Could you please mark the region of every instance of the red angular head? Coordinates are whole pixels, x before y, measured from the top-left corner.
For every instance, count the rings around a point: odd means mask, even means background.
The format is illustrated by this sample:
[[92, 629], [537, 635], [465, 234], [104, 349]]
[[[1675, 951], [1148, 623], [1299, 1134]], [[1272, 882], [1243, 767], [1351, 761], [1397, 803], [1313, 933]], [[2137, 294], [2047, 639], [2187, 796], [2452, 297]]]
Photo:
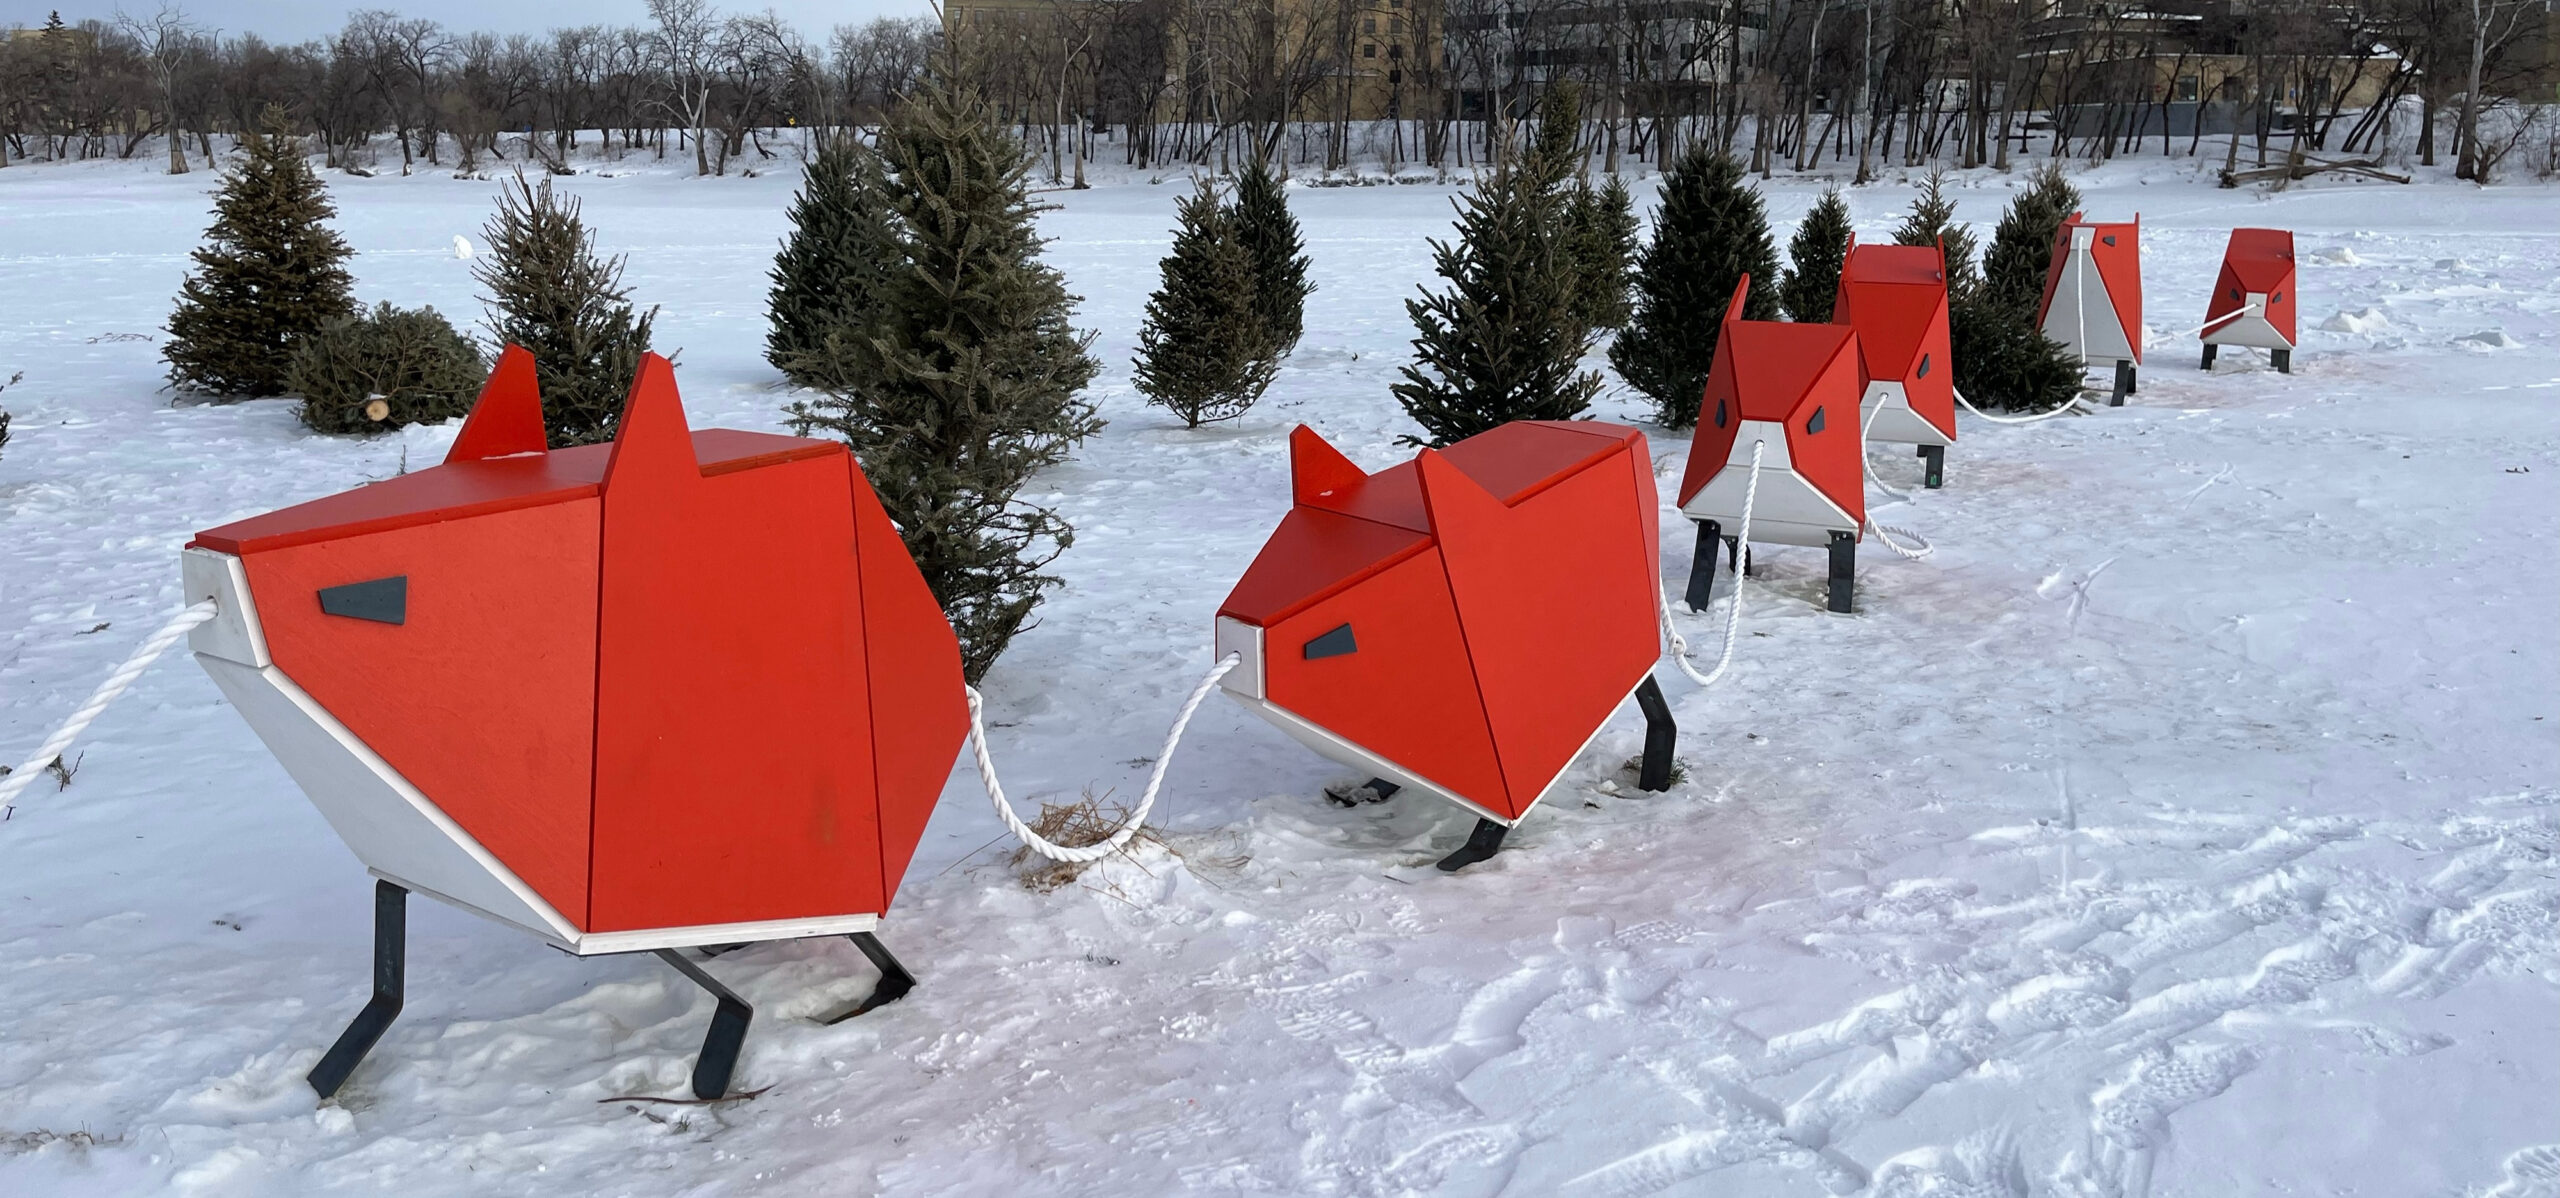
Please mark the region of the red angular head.
[[202, 662], [360, 857], [377, 873], [518, 924], [581, 952], [753, 938], [755, 929], [864, 923], [886, 910], [967, 727], [956, 640], [860, 470], [840, 444], [760, 433], [687, 429], [669, 362], [645, 355], [614, 443], [547, 452], [530, 355], [509, 346], [444, 464], [202, 532], [184, 555], [190, 596], [222, 605], [192, 641]]
[[2208, 304], [2207, 323], [2199, 334], [2203, 342], [2289, 350], [2298, 344], [2294, 239], [2290, 230], [2243, 228], [2232, 231], [2216, 286]]
[[1217, 613], [1216, 650], [1245, 658], [1224, 680], [1229, 693], [1319, 752], [1390, 781], [1451, 800], [1508, 825], [1539, 800], [1658, 658], [1658, 505], [1643, 437], [1633, 429], [1591, 422], [1516, 422], [1368, 475], [1303, 425], [1292, 434], [1294, 505]]
[[1738, 534], [1756, 446], [1759, 451], [1759, 486], [1752, 502], [1752, 540], [1825, 546], [1833, 530], [1858, 535], [1864, 523], [1864, 468], [1860, 424], [1861, 362], [1858, 336], [1849, 325], [1746, 320], [1740, 316], [1751, 280], [1745, 275], [1725, 315], [1679, 495], [1680, 510], [1694, 520], [1714, 520]]

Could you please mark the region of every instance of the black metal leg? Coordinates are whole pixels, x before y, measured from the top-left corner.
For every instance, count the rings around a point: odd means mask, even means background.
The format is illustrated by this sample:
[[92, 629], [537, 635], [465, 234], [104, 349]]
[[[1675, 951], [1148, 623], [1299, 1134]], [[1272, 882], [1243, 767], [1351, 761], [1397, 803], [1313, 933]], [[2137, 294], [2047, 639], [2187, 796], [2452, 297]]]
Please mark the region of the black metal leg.
[[2217, 355], [2218, 345], [2207, 342], [2202, 347], [2201, 370], [2209, 371], [2213, 368]]
[[2289, 374], [2291, 351], [2287, 349], [2278, 349], [2270, 351], [2271, 363], [2281, 373]]
[[1924, 460], [1924, 487], [1928, 489], [1940, 489], [1944, 484], [1944, 462], [1946, 446], [1924, 445], [1918, 447], [1918, 455]]
[[1640, 789], [1657, 792], [1667, 790], [1671, 784], [1671, 773], [1677, 738], [1676, 724], [1656, 679], [1650, 674], [1634, 693], [1647, 720], [1646, 742], [1638, 783]]
[[1714, 560], [1720, 538], [1720, 525], [1716, 520], [1699, 521], [1691, 569], [1683, 599], [1693, 611], [1705, 612], [1711, 604], [1715, 566]]
[[1738, 545], [1740, 561], [1739, 573], [1744, 576], [1751, 577], [1761, 576], [1751, 548], [1748, 544]]
[[1742, 551], [1738, 537], [1726, 537], [1725, 544], [1729, 571], [1738, 574], [1742, 571]]
[[1445, 872], [1455, 872], [1467, 866], [1488, 859], [1498, 853], [1510, 827], [1488, 819], [1480, 818], [1465, 846], [1441, 859], [1436, 867]]
[[658, 949], [654, 954], [714, 996], [718, 1003], [693, 1072], [692, 1089], [697, 1099], [714, 1100], [725, 1095], [753, 1015], [753, 1007], [675, 949]]
[[2134, 368], [2130, 361], [2117, 361], [2115, 368], [2114, 385], [2110, 400], [2110, 406], [2122, 406], [2126, 397], [2134, 392]]
[[820, 1018], [819, 1022], [829, 1025], [839, 1023], [900, 999], [913, 989], [916, 980], [871, 932], [855, 932], [848, 937], [883, 975], [869, 996], [839, 1011]]
[[1856, 536], [1852, 533], [1834, 530], [1829, 535], [1829, 577], [1828, 610], [1840, 613], [1852, 612], [1856, 545]]
[[332, 1097], [400, 1013], [404, 1004], [405, 972], [405, 888], [378, 878], [376, 890], [374, 945], [373, 996], [306, 1078], [322, 1100]]

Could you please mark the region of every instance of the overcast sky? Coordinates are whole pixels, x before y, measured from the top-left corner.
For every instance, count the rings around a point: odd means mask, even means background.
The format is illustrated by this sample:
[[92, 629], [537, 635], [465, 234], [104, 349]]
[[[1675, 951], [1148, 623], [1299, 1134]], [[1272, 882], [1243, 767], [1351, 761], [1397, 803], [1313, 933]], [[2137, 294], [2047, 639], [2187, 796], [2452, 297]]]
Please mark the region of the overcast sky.
[[[302, 41], [340, 29], [348, 12], [361, 8], [387, 8], [406, 15], [431, 17], [454, 29], [514, 33], [593, 23], [638, 24], [646, 22], [645, 0], [378, 0], [372, 3], [348, 3], [337, 0], [176, 0], [193, 22], [232, 34], [252, 31], [272, 41]], [[756, 0], [717, 6], [726, 11], [777, 11], [805, 34], [819, 36], [837, 24], [863, 22], [880, 15], [921, 16], [931, 11], [925, 0]], [[0, 24], [21, 27], [41, 26], [48, 11], [58, 9], [66, 22], [112, 18], [119, 7], [137, 14], [155, 13], [163, 0], [0, 0]]]

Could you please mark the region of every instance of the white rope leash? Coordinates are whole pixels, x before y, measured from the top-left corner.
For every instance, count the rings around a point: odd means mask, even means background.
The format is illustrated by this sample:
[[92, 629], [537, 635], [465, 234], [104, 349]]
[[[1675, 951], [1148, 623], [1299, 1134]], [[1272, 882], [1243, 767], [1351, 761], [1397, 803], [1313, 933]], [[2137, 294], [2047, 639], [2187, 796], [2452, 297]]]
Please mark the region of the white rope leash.
[[[1921, 560], [1934, 552], [1934, 546], [1924, 537], [1905, 528], [1877, 523], [1870, 518], [1865, 525], [1867, 531], [1874, 534], [1889, 550], [1908, 560]], [[1886, 483], [1869, 469], [1867, 473], [1870, 481], [1898, 501], [1909, 502], [1913, 496]], [[1862, 465], [1866, 464], [1866, 439], [1885, 407], [1881, 402], [1866, 417], [1862, 431]], [[1896, 535], [1910, 539], [1914, 544], [1907, 546], [1894, 540]]]
[[1108, 839], [1091, 845], [1070, 847], [1047, 841], [1023, 822], [1004, 795], [988, 748], [982, 717], [982, 697], [974, 687], [965, 687], [970, 719], [970, 741], [978, 770], [1000, 820], [1024, 845], [1050, 860], [1073, 864], [1091, 862], [1122, 849], [1140, 830], [1158, 796], [1167, 768], [1192, 716], [1221, 678], [1241, 662], [1241, 654], [1232, 651], [1218, 661], [1191, 692], [1172, 723], [1139, 802], [1126, 823]]
[[2257, 311], [2263, 305], [2257, 299], [2250, 299], [2239, 308], [2222, 316], [2211, 319], [2194, 328], [2145, 338], [2145, 348], [2190, 336], [2200, 336], [2221, 326]]
[[8, 809], [20, 793], [26, 790], [161, 654], [193, 628], [216, 617], [217, 603], [208, 598], [182, 610], [142, 643], [40, 747], [32, 757], [6, 776], [0, 776], [0, 810]]
[[[1702, 674], [1691, 664], [1687, 642], [1674, 627], [1667, 595], [1663, 596], [1659, 609], [1662, 628], [1670, 644], [1674, 660], [1683, 673], [1701, 688], [1712, 686], [1724, 675], [1732, 661], [1737, 640], [1744, 573], [1737, 569], [1728, 606], [1728, 616], [1720, 659], [1713, 670]], [[1755, 441], [1742, 515], [1736, 542], [1740, 553], [1747, 553], [1765, 440]], [[1712, 556], [1717, 547], [1709, 546]], [[1711, 556], [1707, 567], [1713, 569]]]
[[2071, 412], [2083, 402], [2083, 398], [2075, 389], [2075, 394], [2056, 407], [2043, 412], [2021, 417], [2005, 417], [1992, 414], [1976, 406], [1959, 390], [1952, 390], [1955, 397], [1965, 408], [1981, 418], [1992, 423], [2014, 425], [2035, 423]]

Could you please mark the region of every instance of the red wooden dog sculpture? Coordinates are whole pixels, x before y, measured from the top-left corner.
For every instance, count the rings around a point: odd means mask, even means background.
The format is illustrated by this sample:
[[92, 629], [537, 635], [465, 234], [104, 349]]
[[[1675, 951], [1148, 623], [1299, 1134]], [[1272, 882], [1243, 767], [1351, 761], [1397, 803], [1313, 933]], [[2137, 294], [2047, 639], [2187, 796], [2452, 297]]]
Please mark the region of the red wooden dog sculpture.
[[2290, 373], [2290, 354], [2298, 343], [2294, 238], [2289, 230], [2240, 228], [2232, 230], [2217, 283], [2208, 303], [2207, 321], [2199, 333], [2202, 343], [2202, 369], [2211, 370], [2220, 345], [2241, 345], [2265, 349], [2278, 372]]
[[1832, 320], [1856, 330], [1865, 384], [1860, 420], [1868, 440], [1914, 445], [1924, 464], [1924, 486], [1935, 489], [1943, 485], [1945, 452], [1957, 434], [1950, 339], [1950, 315], [1943, 246], [1852, 245], [1843, 264]]
[[2079, 357], [2084, 368], [2093, 361], [2112, 361], [2116, 372], [2110, 404], [2118, 407], [2135, 389], [2143, 350], [2142, 285], [2139, 245], [2139, 216], [2128, 222], [2092, 222], [2076, 211], [2058, 228], [2039, 310], [2040, 328]]
[[1748, 569], [1748, 546], [1739, 544], [1746, 497], [1752, 502], [1750, 537], [1755, 542], [1824, 546], [1829, 550], [1829, 610], [1848, 613], [1853, 603], [1856, 549], [1865, 526], [1865, 468], [1860, 412], [1863, 371], [1858, 335], [1849, 325], [1746, 320], [1742, 316], [1751, 279], [1743, 275], [1726, 310], [1679, 494], [1679, 509], [1700, 526], [1685, 600], [1703, 612], [1711, 600], [1717, 545], [1721, 539], [1735, 568]]
[[416, 890], [523, 930], [577, 955], [652, 951], [719, 999], [694, 1075], [697, 1096], [722, 1095], [753, 1011], [677, 949], [847, 934], [883, 973], [879, 988], [847, 1016], [902, 995], [913, 981], [874, 937], [955, 759], [967, 722], [956, 638], [859, 469], [841, 444], [759, 433], [687, 429], [668, 361], [644, 356], [614, 443], [547, 452], [531, 355], [507, 348], [444, 464], [202, 532], [183, 554], [188, 600], [217, 599], [220, 616], [191, 634], [198, 660], [377, 880], [375, 996], [310, 1076], [324, 1098], [338, 1089], [402, 1004], [406, 892]]
[[1649, 722], [1640, 786], [1667, 789], [1676, 729], [1650, 669], [1660, 655], [1658, 504], [1643, 436], [1631, 428], [1591, 422], [1514, 422], [1374, 474], [1365, 473], [1303, 425], [1291, 434], [1294, 505], [1217, 613], [1214, 654], [1243, 658], [1222, 682], [1230, 694], [1317, 752], [1374, 775], [1366, 786], [1381, 798], [1409, 787], [1453, 802], [1480, 816], [1467, 845], [1438, 863], [1449, 872], [1494, 855], [1510, 828], [1544, 797], [1632, 690]]

